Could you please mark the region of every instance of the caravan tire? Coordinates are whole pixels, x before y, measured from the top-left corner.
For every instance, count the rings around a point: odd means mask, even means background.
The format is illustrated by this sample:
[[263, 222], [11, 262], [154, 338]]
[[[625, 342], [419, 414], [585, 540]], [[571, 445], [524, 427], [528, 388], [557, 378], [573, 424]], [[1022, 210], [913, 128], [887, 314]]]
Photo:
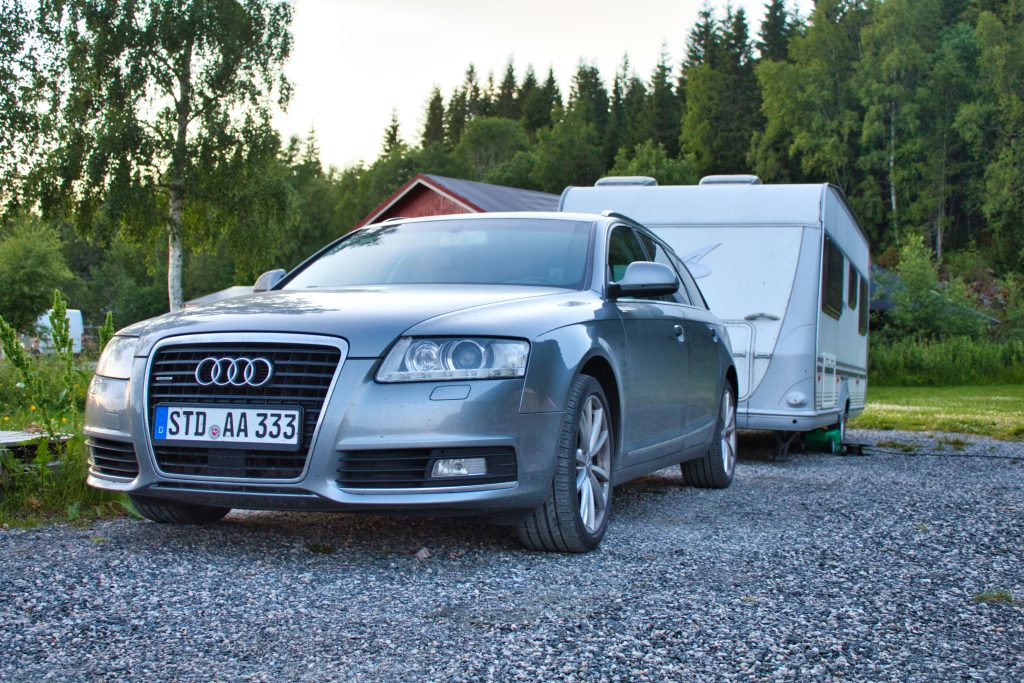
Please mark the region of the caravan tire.
[[838, 420], [834, 427], [838, 432], [838, 442], [831, 442], [832, 453], [841, 453], [846, 439], [846, 418], [848, 410], [848, 405], [839, 415]]
[[736, 420], [736, 402], [734, 392], [730, 384], [726, 383], [723, 389], [715, 435], [705, 456], [699, 459], [681, 463], [680, 467], [684, 481], [688, 485], [701, 488], [726, 488], [731, 484], [735, 472], [737, 445]]

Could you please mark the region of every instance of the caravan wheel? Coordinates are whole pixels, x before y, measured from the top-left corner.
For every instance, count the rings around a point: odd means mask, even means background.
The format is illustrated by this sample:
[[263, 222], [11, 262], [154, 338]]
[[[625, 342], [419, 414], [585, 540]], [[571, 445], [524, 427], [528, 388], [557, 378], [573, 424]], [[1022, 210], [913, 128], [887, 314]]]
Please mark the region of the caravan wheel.
[[838, 433], [838, 441], [831, 444], [833, 453], [841, 453], [846, 439], [846, 418], [848, 407], [839, 414], [839, 418], [834, 428]]

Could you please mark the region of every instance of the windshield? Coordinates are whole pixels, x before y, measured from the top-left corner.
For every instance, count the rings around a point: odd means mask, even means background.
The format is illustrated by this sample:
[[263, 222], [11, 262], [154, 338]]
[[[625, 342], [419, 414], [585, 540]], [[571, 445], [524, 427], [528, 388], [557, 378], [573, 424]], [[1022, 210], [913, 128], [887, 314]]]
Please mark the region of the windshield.
[[580, 221], [527, 218], [482, 218], [371, 225], [361, 228], [328, 249], [286, 283], [284, 289], [300, 289], [385, 284], [513, 284], [583, 289], [593, 223]]

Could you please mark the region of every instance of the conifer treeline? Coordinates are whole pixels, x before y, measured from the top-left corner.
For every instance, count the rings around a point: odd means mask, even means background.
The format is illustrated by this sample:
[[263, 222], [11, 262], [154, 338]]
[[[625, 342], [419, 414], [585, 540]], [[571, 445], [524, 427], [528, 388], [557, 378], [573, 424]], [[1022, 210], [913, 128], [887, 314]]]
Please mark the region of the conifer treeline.
[[550, 69], [542, 79], [529, 65], [519, 78], [511, 60], [497, 83], [492, 75], [484, 83], [471, 63], [460, 86], [446, 96], [436, 86], [430, 95], [416, 148], [385, 143], [381, 163], [397, 155], [422, 162], [419, 169], [558, 193], [569, 184], [589, 184], [604, 174], [650, 174], [663, 183], [688, 183], [712, 173], [756, 173], [766, 182], [832, 182], [844, 190], [879, 254], [911, 234], [924, 236], [940, 260], [948, 250], [974, 246], [1000, 271], [1021, 271], [1024, 258], [1024, 142], [1019, 134], [1024, 122], [1024, 0], [819, 0], [809, 17], [797, 17], [783, 0], [769, 1], [757, 36], [751, 36], [744, 10], [704, 8], [686, 39], [678, 68], [666, 48], [647, 79], [637, 74], [626, 58], [607, 82], [595, 66], [581, 61], [564, 98]]

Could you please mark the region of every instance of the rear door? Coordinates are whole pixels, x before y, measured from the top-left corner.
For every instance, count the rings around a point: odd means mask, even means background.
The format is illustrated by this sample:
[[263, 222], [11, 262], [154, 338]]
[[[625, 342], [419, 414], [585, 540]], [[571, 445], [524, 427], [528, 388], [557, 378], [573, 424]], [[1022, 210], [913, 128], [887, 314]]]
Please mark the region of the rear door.
[[[623, 297], [614, 301], [623, 323], [626, 337], [626, 368], [623, 442], [628, 453], [624, 465], [636, 464], [681, 449], [685, 430], [688, 363], [685, 322], [677, 302], [648, 298], [633, 298]], [[649, 260], [633, 229], [624, 224], [612, 228], [608, 249], [608, 281], [620, 281], [629, 263]]]

